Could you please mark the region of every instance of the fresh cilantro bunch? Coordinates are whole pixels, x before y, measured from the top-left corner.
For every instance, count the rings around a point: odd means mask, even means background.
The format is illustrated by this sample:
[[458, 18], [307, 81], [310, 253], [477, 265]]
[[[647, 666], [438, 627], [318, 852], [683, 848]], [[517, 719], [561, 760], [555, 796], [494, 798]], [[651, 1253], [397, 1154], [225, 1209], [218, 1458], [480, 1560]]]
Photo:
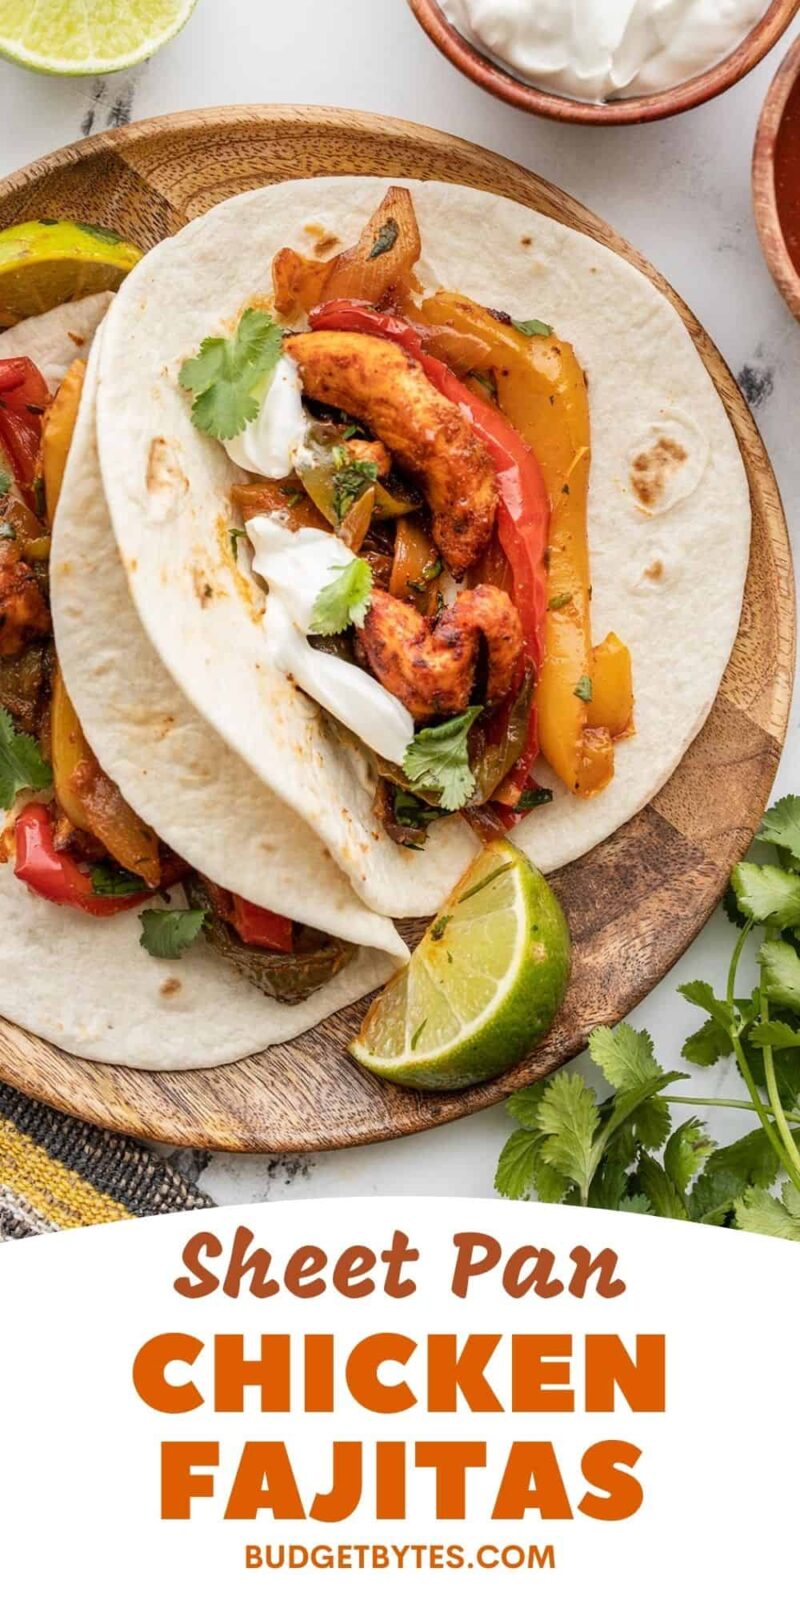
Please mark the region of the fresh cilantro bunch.
[[179, 384], [193, 394], [192, 421], [199, 431], [221, 440], [233, 438], [257, 417], [261, 401], [281, 355], [283, 332], [268, 313], [250, 307], [242, 314], [235, 332], [230, 338], [206, 338], [196, 356], [184, 362], [179, 373]]
[[[496, 1178], [498, 1192], [516, 1200], [534, 1194], [544, 1201], [635, 1211], [758, 1232], [800, 1242], [800, 799], [792, 795], [778, 802], [766, 815], [758, 840], [776, 851], [774, 862], [742, 862], [734, 871], [726, 906], [739, 931], [731, 959], [724, 998], [702, 979], [683, 985], [679, 992], [707, 1015], [701, 1026], [686, 1040], [684, 1059], [701, 1068], [733, 1056], [749, 1097], [718, 1100], [665, 1093], [687, 1075], [663, 1070], [656, 1061], [650, 1036], [623, 1023], [615, 1030], [597, 1028], [589, 1038], [589, 1053], [613, 1091], [602, 1101], [577, 1073], [566, 1073], [518, 1092], [509, 1101], [509, 1112], [520, 1125], [502, 1150]], [[718, 1149], [696, 1114], [673, 1129], [673, 1106], [708, 1108], [717, 1105], [756, 1113], [761, 1126], [728, 1147]], [[737, 998], [737, 978], [742, 956], [756, 930], [760, 930], [759, 984], [748, 998]]]

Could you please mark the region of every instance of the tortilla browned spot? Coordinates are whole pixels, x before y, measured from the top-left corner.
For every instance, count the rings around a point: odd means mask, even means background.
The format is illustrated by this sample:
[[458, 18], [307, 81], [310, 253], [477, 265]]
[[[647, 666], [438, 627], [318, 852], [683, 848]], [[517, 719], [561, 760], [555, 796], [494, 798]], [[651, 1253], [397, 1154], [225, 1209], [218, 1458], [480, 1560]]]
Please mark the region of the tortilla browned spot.
[[316, 241], [313, 248], [316, 256], [321, 258], [324, 257], [336, 249], [340, 242], [337, 236], [333, 234], [326, 234]]
[[189, 482], [182, 469], [177, 448], [162, 436], [157, 436], [152, 439], [149, 450], [146, 477], [146, 486], [149, 494], [177, 494], [182, 497], [189, 490]]
[[687, 452], [683, 445], [673, 438], [664, 435], [659, 437], [651, 447], [641, 452], [634, 458], [631, 471], [631, 484], [634, 493], [641, 504], [648, 508], [655, 508], [663, 498], [668, 480], [681, 465], [688, 459]]

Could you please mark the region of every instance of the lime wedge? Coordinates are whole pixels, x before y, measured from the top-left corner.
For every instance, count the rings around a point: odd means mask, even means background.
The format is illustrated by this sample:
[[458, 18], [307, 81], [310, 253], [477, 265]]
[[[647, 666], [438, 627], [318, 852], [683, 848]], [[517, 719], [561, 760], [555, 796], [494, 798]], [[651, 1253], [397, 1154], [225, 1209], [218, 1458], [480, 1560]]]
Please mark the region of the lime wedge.
[[420, 943], [407, 966], [374, 1001], [350, 1050], [360, 1064], [384, 1078], [418, 1089], [451, 1090], [488, 1080], [522, 1059], [551, 1026], [565, 994], [571, 966], [570, 936], [561, 907], [545, 879], [521, 852], [507, 840], [492, 842], [475, 860]]
[[130, 67], [152, 55], [181, 29], [193, 10], [196, 0], [58, 0], [58, 4], [31, 0], [0, 0], [0, 52], [18, 64], [40, 72], [67, 75], [99, 75]]
[[42, 220], [20, 223], [0, 232], [0, 327], [9, 327], [26, 318], [49, 310], [58, 305], [106, 290], [116, 290], [122, 280], [140, 258], [141, 252], [110, 229], [90, 223]]

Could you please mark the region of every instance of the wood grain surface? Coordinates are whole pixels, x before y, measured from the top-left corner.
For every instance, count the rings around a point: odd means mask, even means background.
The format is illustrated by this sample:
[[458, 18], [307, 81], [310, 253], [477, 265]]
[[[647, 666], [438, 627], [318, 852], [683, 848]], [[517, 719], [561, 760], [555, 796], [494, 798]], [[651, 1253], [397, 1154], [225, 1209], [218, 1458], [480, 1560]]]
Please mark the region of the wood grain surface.
[[146, 249], [213, 204], [235, 193], [286, 178], [352, 173], [453, 181], [510, 197], [592, 236], [640, 268], [673, 301], [716, 385], [740, 442], [751, 488], [754, 539], [742, 620], [735, 650], [710, 717], [671, 780], [643, 812], [587, 856], [552, 879], [568, 915], [575, 946], [575, 969], [566, 1004], [551, 1034], [528, 1061], [494, 1082], [457, 1095], [418, 1095], [375, 1080], [355, 1066], [344, 1050], [363, 1013], [363, 1002], [333, 1018], [308, 1035], [225, 1069], [153, 1074], [83, 1062], [0, 1021], [0, 1078], [47, 1102], [104, 1126], [178, 1144], [247, 1151], [300, 1151], [365, 1143], [422, 1130], [492, 1104], [523, 1083], [547, 1074], [580, 1051], [593, 1025], [618, 1021], [655, 985], [696, 936], [724, 890], [730, 868], [750, 843], [772, 785], [787, 724], [795, 657], [795, 609], [791, 554], [778, 490], [760, 435], [730, 372], [696, 319], [653, 268], [601, 221], [554, 187], [503, 158], [431, 129], [358, 113], [309, 108], [252, 106], [170, 116], [109, 132], [41, 160], [0, 184], [0, 228], [27, 218], [63, 216], [110, 225]]

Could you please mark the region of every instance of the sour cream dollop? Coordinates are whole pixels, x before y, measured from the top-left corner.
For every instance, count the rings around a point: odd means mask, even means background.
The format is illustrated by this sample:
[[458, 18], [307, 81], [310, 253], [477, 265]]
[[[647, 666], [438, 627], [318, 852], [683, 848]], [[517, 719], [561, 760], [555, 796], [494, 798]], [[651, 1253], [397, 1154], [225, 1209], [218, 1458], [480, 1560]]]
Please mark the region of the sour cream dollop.
[[243, 431], [224, 443], [228, 456], [242, 469], [272, 479], [288, 477], [304, 444], [307, 421], [302, 404], [302, 389], [297, 365], [288, 357], [282, 356], [277, 364], [255, 419], [246, 425]]
[[277, 517], [264, 515], [247, 522], [246, 531], [254, 549], [252, 568], [269, 586], [265, 617], [269, 659], [278, 671], [284, 673], [367, 746], [388, 761], [400, 767], [415, 730], [412, 717], [403, 704], [367, 672], [356, 665], [311, 646], [308, 637], [313, 609], [321, 590], [340, 576], [342, 568], [354, 560], [353, 552], [336, 535], [305, 527], [294, 533]]
[[596, 101], [660, 92], [686, 81], [729, 55], [768, 10], [767, 0], [440, 0], [441, 8], [453, 25], [479, 48], [527, 82], [577, 100]]

